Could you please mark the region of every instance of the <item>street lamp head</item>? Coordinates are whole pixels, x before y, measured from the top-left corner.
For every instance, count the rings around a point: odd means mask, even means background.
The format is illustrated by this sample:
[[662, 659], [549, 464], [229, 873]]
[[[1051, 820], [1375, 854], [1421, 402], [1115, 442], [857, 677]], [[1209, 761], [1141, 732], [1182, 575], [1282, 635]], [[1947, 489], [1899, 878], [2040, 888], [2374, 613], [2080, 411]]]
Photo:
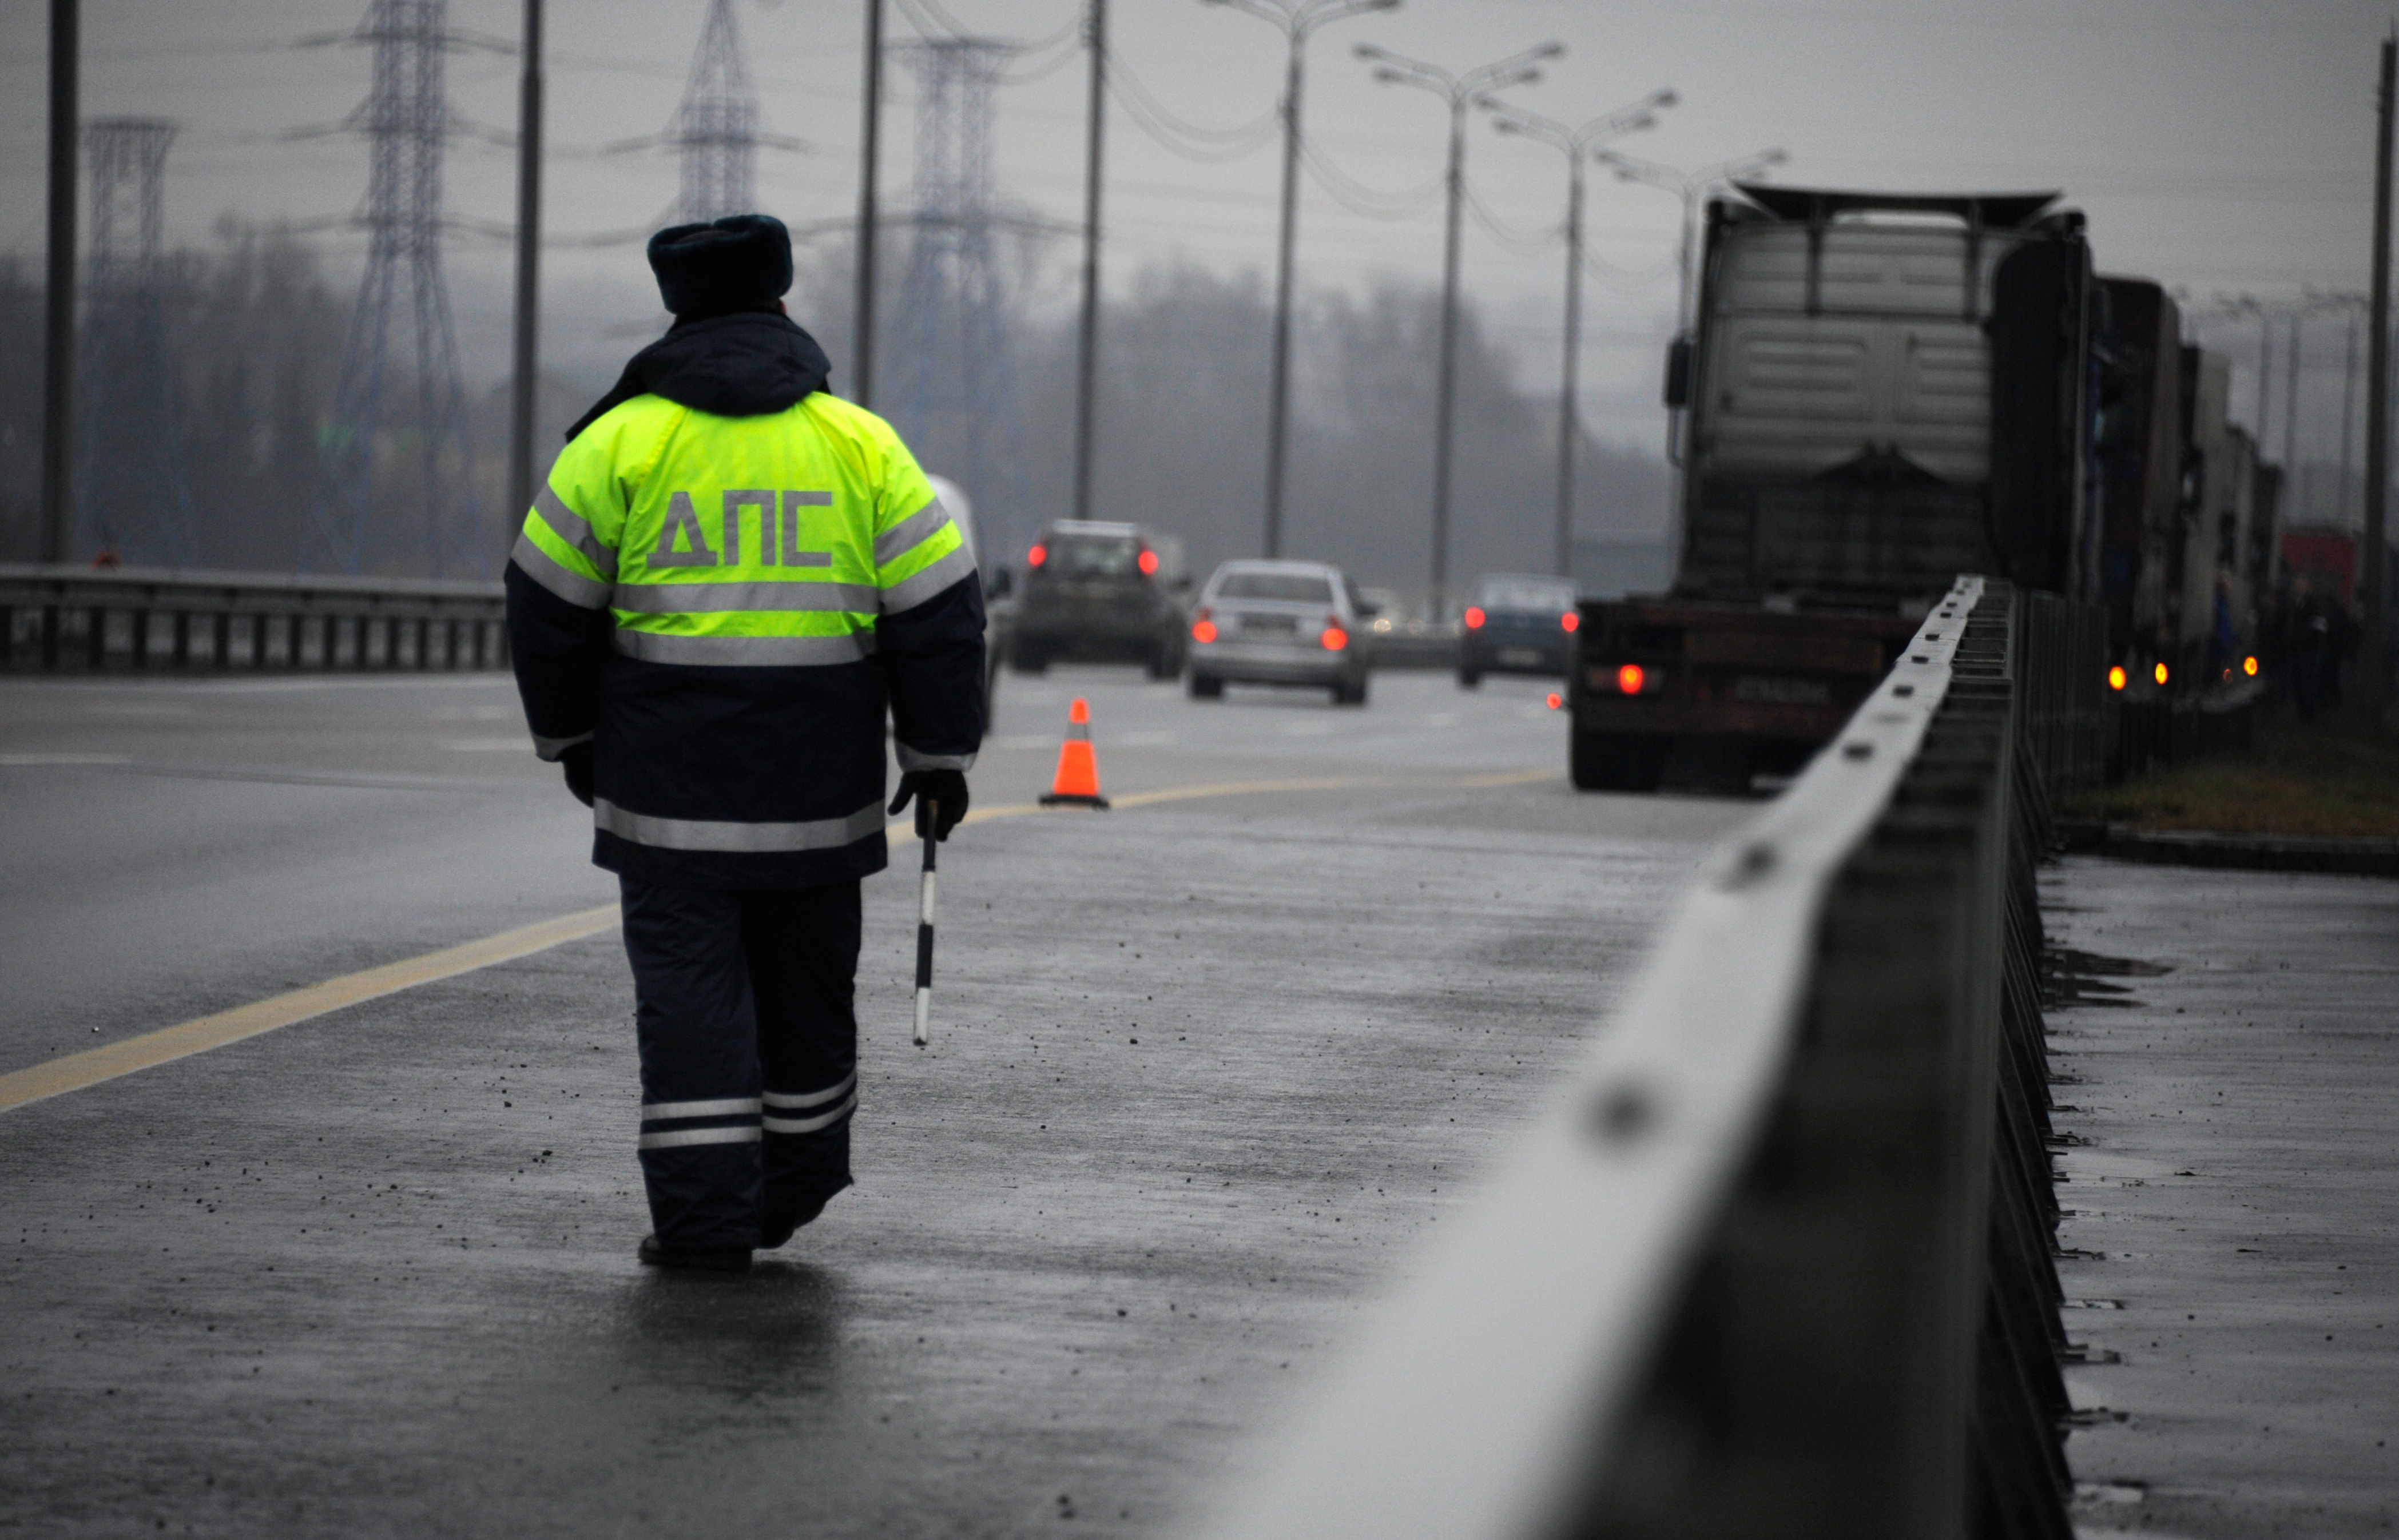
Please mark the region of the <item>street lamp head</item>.
[[1540, 46], [1533, 51], [1532, 56], [1537, 59], [1551, 59], [1562, 56], [1566, 50], [1562, 43], [1552, 41]]
[[1381, 66], [1373, 71], [1373, 78], [1379, 83], [1404, 83], [1410, 78], [1402, 72], [1388, 66]]
[[1653, 93], [1649, 100], [1650, 104], [1659, 108], [1669, 108], [1679, 104], [1679, 95], [1674, 88], [1668, 88]]
[[1646, 112], [1624, 126], [1627, 132], [1647, 130], [1656, 128], [1659, 120], [1653, 114]]

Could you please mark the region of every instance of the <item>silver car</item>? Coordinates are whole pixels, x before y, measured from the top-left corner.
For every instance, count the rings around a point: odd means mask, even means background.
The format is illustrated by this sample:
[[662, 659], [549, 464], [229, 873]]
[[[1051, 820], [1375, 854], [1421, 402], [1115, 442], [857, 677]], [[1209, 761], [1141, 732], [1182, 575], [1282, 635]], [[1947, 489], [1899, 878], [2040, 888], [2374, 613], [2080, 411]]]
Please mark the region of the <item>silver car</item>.
[[1314, 561], [1244, 560], [1224, 562], [1209, 579], [1193, 617], [1188, 693], [1197, 699], [1219, 698], [1227, 681], [1329, 689], [1335, 705], [1364, 705], [1371, 673], [1366, 624], [1376, 610], [1338, 568]]

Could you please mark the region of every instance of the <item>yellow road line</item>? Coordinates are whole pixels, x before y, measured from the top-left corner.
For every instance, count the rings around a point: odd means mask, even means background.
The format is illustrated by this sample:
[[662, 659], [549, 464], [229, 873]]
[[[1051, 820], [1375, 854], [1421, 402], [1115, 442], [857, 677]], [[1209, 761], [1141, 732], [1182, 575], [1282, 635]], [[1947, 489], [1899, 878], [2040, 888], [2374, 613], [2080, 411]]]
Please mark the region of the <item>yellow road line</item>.
[[[385, 995], [522, 957], [614, 928], [620, 921], [618, 906], [610, 903], [342, 977], [0, 1076], [0, 1113], [289, 1026]], [[1558, 778], [1556, 771], [1523, 771], [1430, 780], [1372, 776], [1312, 777], [1213, 784], [1135, 793], [1112, 799], [1117, 807], [1136, 807], [1200, 798], [1383, 786], [1471, 789], [1493, 788]], [[1051, 812], [1034, 803], [974, 809], [964, 823]], [[889, 823], [890, 831], [912, 831], [912, 818]]]
[[332, 979], [0, 1076], [0, 1112], [237, 1042], [378, 997], [515, 959], [607, 930], [618, 923], [618, 909], [613, 903], [562, 916]]

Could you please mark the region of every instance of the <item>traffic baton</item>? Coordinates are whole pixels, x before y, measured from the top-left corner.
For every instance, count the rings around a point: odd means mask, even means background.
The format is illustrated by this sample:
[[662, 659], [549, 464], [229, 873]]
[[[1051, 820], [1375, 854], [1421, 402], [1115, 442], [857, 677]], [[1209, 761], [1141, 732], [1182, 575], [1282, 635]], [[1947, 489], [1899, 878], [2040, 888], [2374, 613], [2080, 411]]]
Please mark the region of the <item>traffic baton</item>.
[[917, 937], [914, 1042], [920, 1048], [928, 1045], [928, 1037], [935, 929], [936, 873], [937, 861], [935, 830], [938, 826], [938, 804], [929, 798], [918, 799], [918, 827], [923, 836], [923, 860], [920, 889], [920, 920]]

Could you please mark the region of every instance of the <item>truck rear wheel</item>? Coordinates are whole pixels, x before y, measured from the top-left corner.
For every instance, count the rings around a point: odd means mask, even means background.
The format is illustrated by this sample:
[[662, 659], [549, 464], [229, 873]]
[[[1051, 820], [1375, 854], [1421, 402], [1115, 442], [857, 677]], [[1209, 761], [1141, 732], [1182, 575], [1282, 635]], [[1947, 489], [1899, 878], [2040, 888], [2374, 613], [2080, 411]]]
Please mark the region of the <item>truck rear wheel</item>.
[[1660, 785], [1669, 740], [1652, 736], [1578, 731], [1572, 736], [1570, 750], [1570, 777], [1576, 789], [1589, 790], [1655, 791]]
[[1194, 671], [1188, 678], [1188, 695], [1195, 699], [1220, 699], [1224, 690], [1224, 682], [1221, 678]]

